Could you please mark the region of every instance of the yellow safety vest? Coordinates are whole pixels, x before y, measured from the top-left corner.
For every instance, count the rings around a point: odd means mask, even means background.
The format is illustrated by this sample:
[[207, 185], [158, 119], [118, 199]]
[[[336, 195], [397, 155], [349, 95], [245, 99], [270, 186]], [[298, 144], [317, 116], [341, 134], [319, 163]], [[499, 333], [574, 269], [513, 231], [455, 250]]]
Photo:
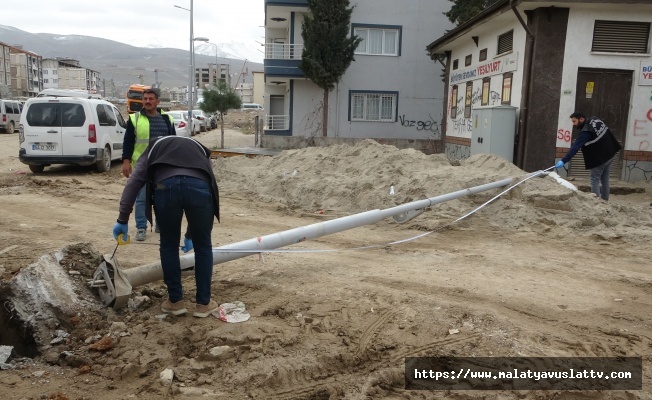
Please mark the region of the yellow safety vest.
[[[140, 112], [130, 114], [130, 118], [135, 130], [135, 134], [136, 138], [134, 146], [134, 150], [132, 154], [131, 162], [132, 168], [149, 144], [150, 128], [148, 118], [139, 118]], [[175, 123], [173, 119], [170, 115], [167, 115], [171, 124]], [[161, 115], [166, 115], [165, 111], [161, 111]]]

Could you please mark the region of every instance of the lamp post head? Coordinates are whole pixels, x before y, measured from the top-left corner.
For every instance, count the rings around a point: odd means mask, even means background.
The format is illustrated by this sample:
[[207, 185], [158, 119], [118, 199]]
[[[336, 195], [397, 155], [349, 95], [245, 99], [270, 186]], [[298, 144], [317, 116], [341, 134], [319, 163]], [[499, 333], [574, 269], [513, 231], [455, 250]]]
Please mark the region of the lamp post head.
[[206, 37], [196, 37], [192, 40], [195, 41], [209, 42], [210, 39]]

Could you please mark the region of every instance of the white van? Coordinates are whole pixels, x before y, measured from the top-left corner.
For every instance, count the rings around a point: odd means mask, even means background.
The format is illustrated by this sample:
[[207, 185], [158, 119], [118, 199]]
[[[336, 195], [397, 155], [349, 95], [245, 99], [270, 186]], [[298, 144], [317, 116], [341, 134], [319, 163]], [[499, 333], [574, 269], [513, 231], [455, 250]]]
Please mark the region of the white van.
[[47, 88], [49, 89], [44, 89], [38, 93], [37, 97], [76, 97], [92, 99], [101, 99], [102, 97], [98, 94], [92, 94], [87, 92], [87, 91], [75, 89], [61, 89]]
[[105, 172], [110, 169], [112, 160], [121, 159], [126, 123], [121, 114], [111, 103], [103, 100], [74, 97], [38, 97], [27, 100], [21, 116], [19, 130], [19, 159], [22, 163], [27, 164], [32, 172], [37, 173], [43, 172], [45, 166], [56, 164], [96, 165], [98, 171]]
[[14, 133], [15, 129], [19, 124], [22, 107], [22, 105], [20, 102], [12, 100], [6, 100], [0, 99], [0, 129], [7, 133]]
[[260, 104], [254, 103], [243, 103], [241, 107], [242, 112], [243, 111], [252, 110], [259, 111], [263, 110], [263, 108]]

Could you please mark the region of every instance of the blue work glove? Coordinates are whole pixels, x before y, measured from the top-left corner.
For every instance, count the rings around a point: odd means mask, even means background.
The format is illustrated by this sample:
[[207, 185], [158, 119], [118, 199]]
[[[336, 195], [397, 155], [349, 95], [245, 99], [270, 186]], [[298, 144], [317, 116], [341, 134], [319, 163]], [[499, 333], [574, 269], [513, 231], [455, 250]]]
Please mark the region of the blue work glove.
[[191, 239], [184, 237], [184, 246], [181, 247], [181, 250], [185, 253], [186, 253], [193, 249], [193, 244], [192, 239]]
[[555, 164], [555, 168], [558, 169], [563, 167], [564, 166], [564, 162], [561, 160], [560, 160]]
[[127, 240], [128, 232], [128, 224], [123, 224], [118, 222], [114, 225], [113, 230], [113, 238], [117, 240], [120, 235], [123, 235], [122, 238], [125, 242]]

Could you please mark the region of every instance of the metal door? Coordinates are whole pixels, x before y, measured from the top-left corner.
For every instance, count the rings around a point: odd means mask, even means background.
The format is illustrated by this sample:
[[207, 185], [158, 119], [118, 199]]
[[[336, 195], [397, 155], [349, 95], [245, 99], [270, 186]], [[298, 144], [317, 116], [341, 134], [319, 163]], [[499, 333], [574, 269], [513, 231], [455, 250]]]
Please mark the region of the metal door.
[[[623, 147], [624, 149], [626, 135], [632, 83], [632, 71], [596, 69], [590, 69], [580, 68], [578, 73], [575, 110], [584, 113], [588, 117], [595, 116], [603, 120]], [[584, 169], [583, 153], [579, 152], [570, 162], [569, 176], [589, 176], [589, 171]], [[617, 154], [610, 171], [611, 178], [619, 179], [622, 172], [622, 151]], [[574, 129], [572, 139], [576, 139], [579, 133], [578, 129]]]
[[26, 150], [26, 154], [32, 156], [63, 156], [62, 129], [62, 106], [57, 99], [49, 101], [28, 103], [26, 110], [24, 132], [25, 141], [20, 145]]

